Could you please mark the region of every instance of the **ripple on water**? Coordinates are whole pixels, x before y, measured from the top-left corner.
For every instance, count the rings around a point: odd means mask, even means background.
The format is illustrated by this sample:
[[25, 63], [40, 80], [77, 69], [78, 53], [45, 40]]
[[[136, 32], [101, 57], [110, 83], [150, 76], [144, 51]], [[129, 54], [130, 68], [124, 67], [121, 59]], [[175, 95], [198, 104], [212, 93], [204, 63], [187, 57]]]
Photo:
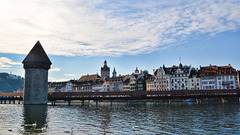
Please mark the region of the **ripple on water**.
[[[39, 117], [44, 119], [42, 125], [47, 125], [47, 134], [64, 134], [64, 131], [69, 130], [69, 132], [73, 126], [73, 132], [76, 134], [93, 134], [91, 135], [100, 134], [115, 134], [119, 135], [126, 134], [164, 134], [168, 135], [179, 134], [240, 134], [240, 114], [239, 112], [240, 104], [228, 104], [223, 105], [219, 104], [203, 104], [199, 105], [191, 104], [190, 105], [174, 104], [174, 105], [143, 103], [135, 104], [117, 103], [112, 105], [108, 104], [100, 103], [98, 106], [90, 104], [82, 106], [48, 106], [46, 110], [39, 110], [35, 113], [42, 112], [42, 113], [32, 115], [32, 113], [27, 110], [21, 105], [0, 105], [0, 134], [22, 134], [25, 132], [32, 133], [36, 133], [34, 128], [26, 128], [23, 126], [26, 121], [33, 121]], [[11, 128], [12, 132], [8, 131], [8, 128]], [[27, 117], [24, 113], [29, 115]]]

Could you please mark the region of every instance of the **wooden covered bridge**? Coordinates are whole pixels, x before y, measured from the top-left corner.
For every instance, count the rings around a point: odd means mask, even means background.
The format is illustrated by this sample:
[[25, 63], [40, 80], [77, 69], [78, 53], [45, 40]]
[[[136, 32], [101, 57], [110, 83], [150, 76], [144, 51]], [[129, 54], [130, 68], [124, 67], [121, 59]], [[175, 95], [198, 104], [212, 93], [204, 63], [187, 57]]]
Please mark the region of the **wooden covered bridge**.
[[[68, 102], [70, 106], [71, 101], [81, 101], [83, 102], [87, 100], [92, 100], [96, 101], [96, 103], [99, 101], [119, 101], [140, 100], [155, 100], [164, 99], [169, 100], [170, 104], [172, 100], [177, 99], [181, 99], [184, 101], [187, 99], [193, 99], [197, 101], [195, 102], [201, 102], [203, 98], [204, 99], [208, 98], [209, 99], [213, 98], [217, 99], [221, 99], [222, 102], [226, 102], [227, 97], [228, 98], [235, 98], [239, 100], [240, 103], [240, 89], [226, 89], [222, 90], [182, 90], [160, 91], [129, 91], [107, 92], [49, 92], [48, 95], [48, 102], [52, 102], [53, 105], [57, 101], [68, 101]], [[23, 93], [0, 93], [0, 100], [1, 104], [12, 103], [21, 103], [19, 102], [23, 100]]]

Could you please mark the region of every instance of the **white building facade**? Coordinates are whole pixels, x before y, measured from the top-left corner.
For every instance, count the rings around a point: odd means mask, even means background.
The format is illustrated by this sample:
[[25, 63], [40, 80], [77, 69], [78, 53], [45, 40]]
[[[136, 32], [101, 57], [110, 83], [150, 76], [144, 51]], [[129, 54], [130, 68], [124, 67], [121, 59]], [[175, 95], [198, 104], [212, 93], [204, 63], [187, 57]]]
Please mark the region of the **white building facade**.
[[170, 71], [170, 90], [186, 90], [190, 89], [188, 87], [188, 80], [191, 70], [191, 66], [182, 66], [181, 62], [177, 68], [177, 66], [173, 66]]

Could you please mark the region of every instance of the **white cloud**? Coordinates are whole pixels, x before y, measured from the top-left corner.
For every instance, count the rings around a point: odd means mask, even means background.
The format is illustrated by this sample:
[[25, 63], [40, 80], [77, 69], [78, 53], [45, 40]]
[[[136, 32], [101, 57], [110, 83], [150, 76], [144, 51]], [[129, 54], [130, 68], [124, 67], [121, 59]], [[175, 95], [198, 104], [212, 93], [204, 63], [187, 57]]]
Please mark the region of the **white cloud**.
[[74, 77], [76, 75], [74, 74], [64, 74], [65, 76], [70, 77]]
[[150, 0], [146, 1], [142, 0], [133, 2], [128, 0], [118, 1], [108, 1], [104, 0], [98, 1], [87, 1], [69, 0], [71, 1], [57, 0], [44, 1], [38, 0], [33, 1], [23, 0], [20, 3], [16, 0], [10, 0], [6, 1], [0, 1], [0, 19], [1, 17], [0, 25], [1, 29], [0, 34], [0, 53], [10, 53], [27, 54], [35, 43], [39, 39], [48, 54], [69, 56], [84, 55], [92, 56], [101, 55], [109, 56], [132, 55], [143, 53], [148, 53], [160, 49], [167, 48], [175, 44], [183, 42], [188, 36], [203, 34], [214, 35], [221, 32], [238, 30], [240, 25], [240, 4], [239, 0], [197, 1], [193, 0], [183, 1], [178, 0], [173, 2], [166, 0], [158, 1]]
[[8, 69], [12, 67], [12, 65], [19, 65], [23, 63], [15, 62], [14, 62], [10, 59], [6, 57], [0, 57], [0, 69]]
[[69, 79], [57, 79], [53, 77], [48, 77], [48, 81], [51, 82], [62, 82], [69, 81]]
[[52, 68], [48, 71], [53, 72], [57, 72], [62, 70], [59, 68]]

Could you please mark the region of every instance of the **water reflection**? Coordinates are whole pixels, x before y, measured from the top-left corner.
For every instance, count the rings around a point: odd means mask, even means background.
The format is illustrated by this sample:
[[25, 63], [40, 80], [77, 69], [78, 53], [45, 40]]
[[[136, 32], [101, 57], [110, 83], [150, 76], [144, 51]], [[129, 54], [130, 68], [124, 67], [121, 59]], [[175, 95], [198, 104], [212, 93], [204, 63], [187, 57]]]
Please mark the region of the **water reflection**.
[[30, 134], [37, 133], [41, 133], [46, 131], [47, 125], [46, 119], [47, 117], [47, 105], [24, 105], [23, 110], [23, 125], [22, 125], [24, 129], [23, 134]]
[[109, 128], [109, 124], [111, 120], [110, 116], [111, 108], [112, 107], [104, 106], [102, 110], [101, 109], [101, 114], [100, 115], [102, 116], [101, 127], [103, 130], [104, 131], [102, 131], [104, 135], [107, 133], [110, 133], [108, 132]]

